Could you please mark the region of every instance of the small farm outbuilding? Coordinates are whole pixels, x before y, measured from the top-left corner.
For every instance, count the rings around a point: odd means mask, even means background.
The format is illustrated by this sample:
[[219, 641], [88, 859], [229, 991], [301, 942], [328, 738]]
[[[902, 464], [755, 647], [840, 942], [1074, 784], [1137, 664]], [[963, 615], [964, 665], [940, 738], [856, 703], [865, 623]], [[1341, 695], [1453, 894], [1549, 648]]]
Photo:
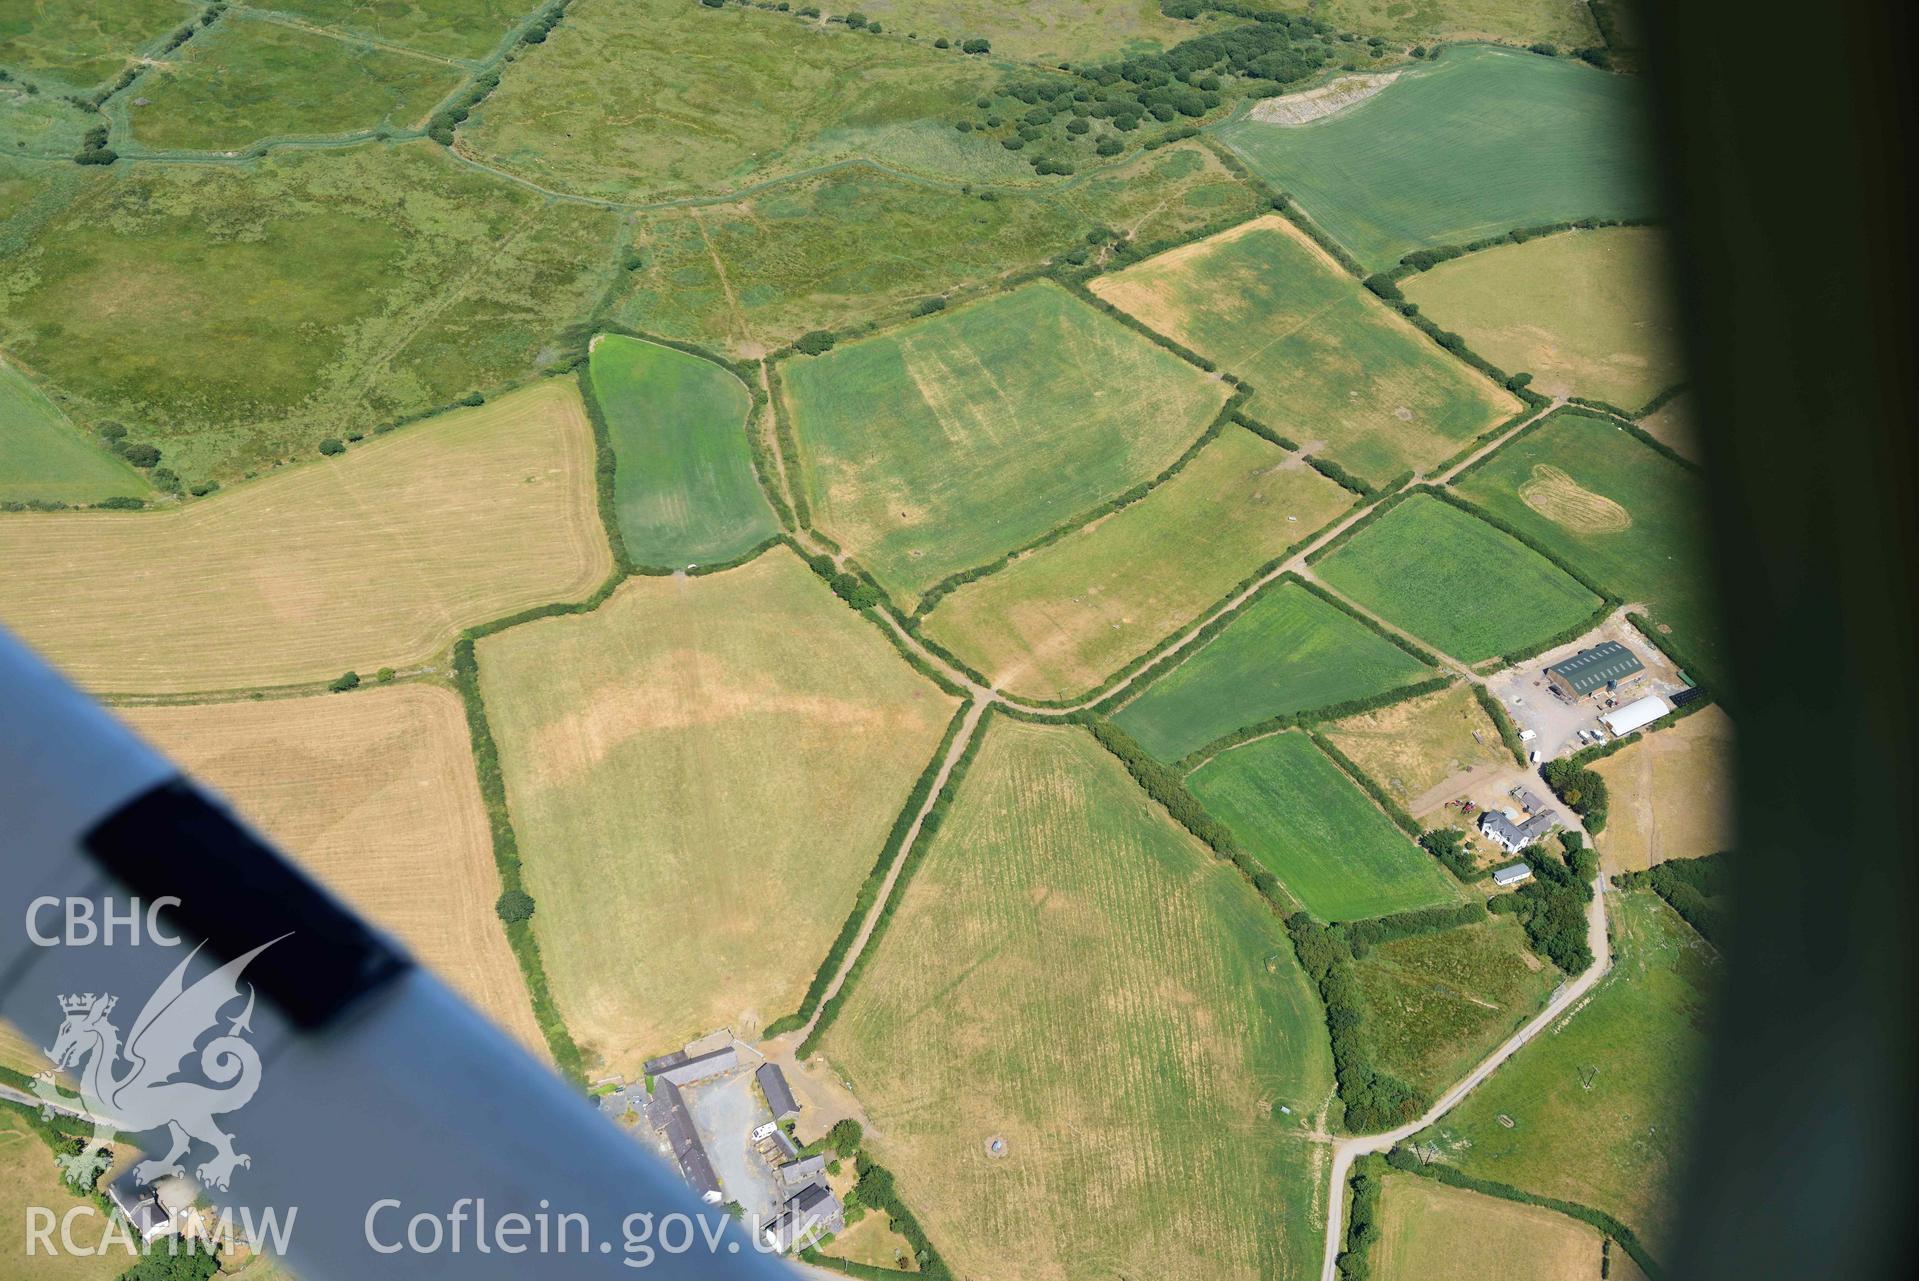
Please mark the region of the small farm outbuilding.
[[1668, 714], [1672, 709], [1665, 700], [1656, 695], [1649, 695], [1600, 718], [1613, 736], [1622, 737], [1646, 726]]
[[782, 1120], [798, 1114], [800, 1109], [781, 1068], [776, 1064], [767, 1061], [756, 1070], [756, 1079], [776, 1120]]
[[1531, 878], [1532, 874], [1530, 867], [1522, 862], [1513, 864], [1494, 870], [1492, 879], [1497, 887], [1506, 888], [1519, 884]]

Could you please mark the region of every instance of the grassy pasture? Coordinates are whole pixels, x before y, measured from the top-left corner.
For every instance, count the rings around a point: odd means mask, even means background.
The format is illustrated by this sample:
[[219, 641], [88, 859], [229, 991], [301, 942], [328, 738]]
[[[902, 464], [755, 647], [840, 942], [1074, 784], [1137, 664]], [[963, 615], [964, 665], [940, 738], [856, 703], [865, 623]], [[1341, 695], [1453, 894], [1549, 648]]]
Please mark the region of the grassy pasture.
[[1434, 322], [1465, 337], [1473, 349], [1503, 369], [1533, 373], [1533, 388], [1549, 395], [1577, 395], [1634, 410], [1680, 380], [1683, 374], [1677, 320], [1668, 301], [1669, 275], [1665, 232], [1646, 227], [1618, 227], [1558, 234], [1490, 249], [1447, 262], [1403, 281], [1402, 290]]
[[187, 506], [163, 511], [21, 514], [0, 518], [0, 619], [93, 691], [159, 693], [300, 683], [428, 660], [464, 626], [548, 601], [583, 598], [613, 567], [593, 494], [594, 442], [574, 385], [556, 380], [371, 441], [348, 452]]
[[1117, 713], [1114, 720], [1158, 760], [1171, 762], [1225, 734], [1272, 717], [1367, 697], [1423, 678], [1431, 670], [1406, 651], [1296, 583], [1282, 581], [1269, 586], [1211, 639], [1152, 682]]
[[494, 52], [510, 29], [540, 6], [540, 0], [379, 0], [373, 3], [342, 4], [340, 0], [269, 0], [271, 10], [296, 16], [323, 29], [374, 39], [449, 58], [478, 59]]
[[41, 84], [43, 92], [60, 89], [87, 90], [117, 75], [137, 50], [166, 36], [198, 13], [200, 7], [180, 0], [88, 0], [83, 6], [68, 0], [0, 0], [0, 65]]
[[116, 496], [141, 497], [151, 492], [144, 478], [133, 467], [77, 432], [61, 410], [22, 374], [0, 356], [0, 500], [50, 500], [88, 502]]
[[1067, 60], [1092, 62], [1107, 56], [1167, 47], [1202, 33], [1206, 25], [1166, 17], [1158, 0], [1056, 0], [1041, 6], [1025, 0], [863, 0], [858, 10], [893, 32], [917, 34], [923, 44], [943, 35], [955, 44], [966, 37], [987, 37], [996, 56], [1053, 66]]
[[1592, 766], [1606, 779], [1611, 797], [1608, 825], [1597, 844], [1610, 871], [1637, 871], [1669, 859], [1701, 857], [1735, 847], [1734, 803], [1735, 799], [1733, 722], [1715, 706], [1665, 727]]
[[816, 524], [846, 545], [888, 587], [910, 598], [955, 571], [985, 563], [1158, 473], [1185, 451], [1228, 398], [1228, 387], [1050, 283], [1036, 284], [781, 367], [801, 452], [801, 480]]
[[1189, 785], [1205, 806], [1316, 916], [1333, 921], [1360, 919], [1457, 901], [1458, 892], [1441, 867], [1404, 835], [1344, 773], [1301, 732], [1284, 732], [1239, 745], [1209, 760], [1189, 777]]
[[1497, 730], [1467, 684], [1458, 683], [1434, 693], [1342, 720], [1323, 729], [1327, 738], [1392, 795], [1401, 806], [1417, 818], [1452, 797], [1430, 795], [1449, 779], [1472, 769], [1495, 769], [1512, 765]]
[[590, 1063], [632, 1075], [643, 1059], [724, 1025], [746, 1038], [796, 1007], [882, 846], [887, 831], [956, 707], [783, 547], [739, 568], [702, 578], [631, 578], [593, 614], [542, 619], [483, 639], [478, 646], [481, 686], [500, 752], [528, 890], [540, 903], [534, 923], [555, 999]]
[[612, 334], [595, 339], [588, 369], [594, 392], [604, 414], [616, 459], [615, 501], [618, 523], [630, 556], [637, 564], [677, 566], [733, 559], [777, 532], [778, 525], [755, 476], [744, 424], [752, 401], [738, 377], [707, 360], [654, 344]]
[[[113, 1281], [136, 1261], [124, 1245], [92, 1254], [58, 1248], [58, 1221], [71, 1210], [93, 1206], [92, 1216], [73, 1220], [73, 1238], [76, 1244], [95, 1245], [106, 1225], [95, 1203], [72, 1190], [62, 1179], [52, 1148], [31, 1130], [25, 1116], [11, 1105], [0, 1108], [0, 1225], [0, 1276], [38, 1281]], [[51, 1255], [43, 1243], [29, 1257], [28, 1212], [35, 1207], [51, 1211], [56, 1225]]]
[[[1410, 1175], [1388, 1175], [1384, 1181], [1380, 1211], [1381, 1238], [1373, 1248], [1373, 1275], [1384, 1281], [1593, 1281], [1601, 1275], [1602, 1238], [1590, 1225], [1544, 1208], [1513, 1202]], [[1626, 1256], [1616, 1251], [1613, 1266]]]
[[924, 298], [991, 281], [1078, 246], [1096, 225], [1125, 231], [1145, 242], [1188, 235], [1195, 228], [1253, 213], [1257, 197], [1203, 146], [1190, 143], [1166, 147], [1069, 187], [969, 197], [863, 167], [841, 169], [786, 183], [736, 202], [648, 214], [635, 227], [634, 250], [643, 262], [623, 295], [617, 319], [638, 329], [755, 357], [814, 329], [842, 329], [883, 316], [898, 316]]
[[22, 87], [23, 81], [0, 82], [0, 153], [7, 157], [29, 156], [59, 160], [69, 157], [81, 149], [84, 131], [97, 119], [65, 99], [45, 92], [29, 93]]
[[959, 134], [949, 123], [994, 77], [986, 61], [748, 8], [713, 9], [685, 0], [577, 0], [547, 41], [525, 53], [461, 132], [462, 145], [476, 155], [544, 185], [573, 193], [632, 200], [711, 194], [834, 162], [863, 158], [944, 181], [1009, 179], [1033, 181], [1030, 164], [985, 138]]
[[248, 165], [123, 165], [75, 187], [56, 211], [36, 213], [32, 236], [0, 257], [0, 344], [71, 400], [64, 407], [85, 427], [113, 418], [164, 450], [164, 462], [190, 484], [209, 477], [227, 482], [290, 455], [310, 455], [319, 442], [524, 379], [576, 350], [558, 341], [562, 330], [590, 312], [614, 269], [612, 212], [549, 202], [461, 166], [437, 145], [422, 143], [283, 153]]
[[1522, 927], [1508, 917], [1373, 946], [1355, 963], [1354, 972], [1365, 1010], [1364, 1037], [1373, 1065], [1436, 1098], [1543, 1007], [1556, 984], [1559, 973], [1530, 954]]
[[[1137, 790], [1118, 763], [1082, 731], [993, 720], [977, 757], [822, 1050], [859, 1093], [872, 1121], [868, 1139], [958, 1275], [1040, 1281], [1125, 1276], [1241, 1281], [1316, 1276], [1324, 1211], [1308, 1191], [1324, 1181], [1324, 1152], [1305, 1136], [1332, 1088], [1322, 1013], [1277, 920], [1237, 875], [1175, 826]], [[1003, 1137], [1005, 1156], [989, 1158], [986, 1143]]]
[[239, 150], [267, 137], [347, 134], [387, 124], [406, 129], [420, 124], [438, 102], [462, 83], [464, 70], [441, 61], [323, 35], [292, 26], [229, 14], [140, 81], [138, 98], [125, 107], [134, 140], [156, 150]]
[[1320, 563], [1317, 572], [1326, 582], [1368, 610], [1462, 662], [1471, 663], [1518, 650], [1547, 639], [1590, 616], [1601, 601], [1543, 556], [1475, 517], [1423, 492], [1401, 502]]
[[1436, 1143], [1447, 1160], [1473, 1175], [1608, 1212], [1632, 1228], [1659, 1257], [1675, 1224], [1692, 1109], [1706, 1082], [1701, 1072], [1711, 994], [1719, 979], [1719, 956], [1649, 890], [1616, 893], [1609, 898], [1617, 955], [1614, 967], [1581, 1005], [1525, 1047], [1419, 1141]]
[[1635, 78], [1611, 75], [1580, 63], [1487, 46], [1454, 46], [1433, 63], [1407, 72], [1382, 92], [1330, 117], [1296, 128], [1241, 119], [1224, 126], [1219, 134], [1265, 179], [1287, 192], [1370, 271], [1392, 266], [1407, 252], [1437, 245], [1463, 243], [1520, 227], [1586, 217], [1643, 217], [1656, 213], [1651, 150], [1645, 143], [1646, 113], [1642, 86]]
[[401, 940], [429, 967], [529, 1049], [546, 1053], [519, 970], [494, 907], [500, 892], [490, 830], [476, 777], [463, 706], [455, 693], [438, 686], [407, 684], [367, 689], [347, 695], [121, 709], [120, 715], [175, 762], [220, 793], [324, 884]]
[[1033, 698], [1060, 698], [1086, 690], [1204, 612], [1238, 582], [1351, 506], [1351, 494], [1255, 433], [1230, 425], [1174, 477], [1143, 499], [944, 597], [924, 623], [929, 634], [1010, 692]]
[[1554, 42], [1563, 49], [1603, 44], [1584, 0], [1317, 0], [1310, 6], [1305, 0], [1279, 0], [1263, 6], [1289, 12], [1310, 12], [1339, 29], [1411, 42], [1423, 39], [1463, 40], [1492, 39], [1527, 44], [1537, 41]]
[[1713, 591], [1704, 514], [1706, 497], [1701, 477], [1603, 418], [1567, 412], [1515, 440], [1456, 481], [1460, 493], [1552, 549], [1594, 581], [1627, 600], [1647, 603], [1653, 622], [1669, 630], [1681, 653], [1701, 666], [1693, 678], [1708, 680], [1724, 675], [1726, 658]]
[[1270, 215], [1092, 282], [1095, 293], [1244, 378], [1256, 389], [1247, 412], [1315, 453], [1322, 453], [1376, 485], [1405, 472], [1422, 470], [1456, 454], [1463, 444], [1519, 410], [1519, 400], [1445, 354], [1351, 278], [1288, 221]]

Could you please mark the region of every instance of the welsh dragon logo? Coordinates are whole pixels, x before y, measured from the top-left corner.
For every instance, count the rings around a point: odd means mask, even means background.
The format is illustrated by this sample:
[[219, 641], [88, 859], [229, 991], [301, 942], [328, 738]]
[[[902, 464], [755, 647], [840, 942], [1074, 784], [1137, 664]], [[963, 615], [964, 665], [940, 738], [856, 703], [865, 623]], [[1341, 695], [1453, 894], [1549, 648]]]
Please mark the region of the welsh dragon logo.
[[[59, 1158], [70, 1176], [97, 1170], [96, 1157], [120, 1134], [167, 1129], [172, 1146], [164, 1156], [139, 1162], [133, 1173], [142, 1184], [185, 1171], [181, 1162], [196, 1140], [214, 1150], [212, 1157], [194, 1169], [203, 1187], [226, 1190], [236, 1167], [250, 1166], [250, 1156], [235, 1151], [232, 1137], [215, 1124], [214, 1116], [243, 1108], [256, 1093], [262, 1072], [258, 1053], [242, 1034], [249, 1032], [254, 1000], [252, 985], [246, 985], [244, 1009], [229, 1021], [227, 1030], [198, 1045], [205, 1034], [218, 1028], [224, 1008], [241, 997], [240, 975], [247, 965], [276, 940], [247, 952], [189, 985], [185, 976], [200, 948], [185, 957], [147, 1001], [123, 1041], [111, 1017], [118, 1000], [112, 995], [91, 993], [61, 997], [64, 1020], [53, 1047], [44, 1051], [54, 1068], [35, 1077], [34, 1092], [47, 1105], [87, 1115], [96, 1129], [80, 1154]], [[80, 1096], [64, 1095], [55, 1084], [54, 1071], [72, 1071], [79, 1077]], [[199, 1071], [208, 1083], [178, 1078], [198, 1046]]]

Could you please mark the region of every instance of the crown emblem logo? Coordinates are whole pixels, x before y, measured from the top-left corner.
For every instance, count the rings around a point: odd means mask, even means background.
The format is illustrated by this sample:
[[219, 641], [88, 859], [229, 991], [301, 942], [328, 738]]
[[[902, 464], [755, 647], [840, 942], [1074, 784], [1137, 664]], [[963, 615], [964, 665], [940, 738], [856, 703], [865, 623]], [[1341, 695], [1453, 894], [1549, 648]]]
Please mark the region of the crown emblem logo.
[[96, 996], [93, 992], [60, 997], [60, 1004], [63, 1012], [70, 1015], [87, 1013], [95, 1009], [96, 1001], [99, 1001], [98, 1012], [103, 1015], [111, 1012], [117, 1002], [117, 997], [109, 996]]

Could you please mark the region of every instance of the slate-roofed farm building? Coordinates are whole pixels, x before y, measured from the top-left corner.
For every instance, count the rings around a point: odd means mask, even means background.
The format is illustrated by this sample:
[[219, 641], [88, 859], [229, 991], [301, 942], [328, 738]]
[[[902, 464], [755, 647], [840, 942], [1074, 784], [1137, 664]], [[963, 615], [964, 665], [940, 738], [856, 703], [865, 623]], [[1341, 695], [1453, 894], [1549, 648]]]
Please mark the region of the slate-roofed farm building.
[[765, 1062], [755, 1071], [756, 1079], [776, 1120], [783, 1120], [798, 1113], [800, 1109], [782, 1070], [776, 1063]]

